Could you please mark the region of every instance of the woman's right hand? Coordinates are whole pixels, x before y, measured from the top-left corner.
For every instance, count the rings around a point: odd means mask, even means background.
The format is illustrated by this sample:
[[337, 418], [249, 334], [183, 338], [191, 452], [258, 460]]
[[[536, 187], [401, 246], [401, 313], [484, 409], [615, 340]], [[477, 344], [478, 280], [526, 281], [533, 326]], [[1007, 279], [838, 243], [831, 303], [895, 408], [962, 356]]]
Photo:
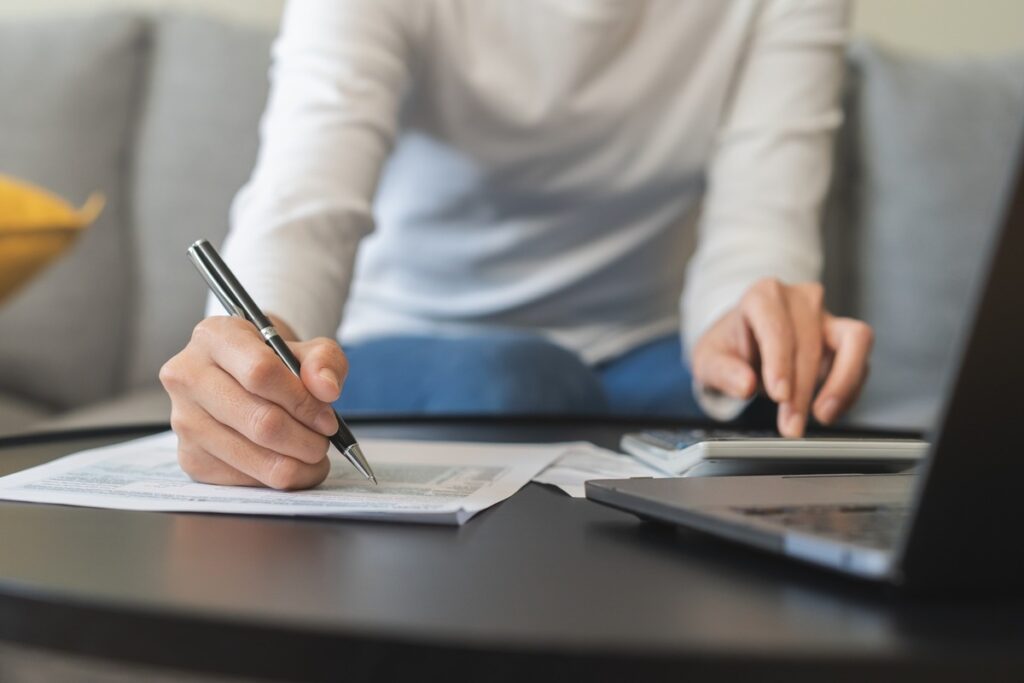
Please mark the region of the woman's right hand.
[[[264, 342], [254, 325], [239, 318], [211, 317], [198, 323], [187, 346], [163, 365], [159, 376], [172, 401], [171, 426], [178, 436], [178, 459], [183, 471], [196, 481], [213, 484], [263, 486], [284, 490], [310, 488], [322, 482], [329, 472], [328, 439], [339, 428], [330, 403], [338, 398], [347, 372], [347, 361], [336, 341], [324, 338], [288, 343], [301, 363], [301, 379], [295, 376]], [[275, 321], [283, 335], [288, 327]]]

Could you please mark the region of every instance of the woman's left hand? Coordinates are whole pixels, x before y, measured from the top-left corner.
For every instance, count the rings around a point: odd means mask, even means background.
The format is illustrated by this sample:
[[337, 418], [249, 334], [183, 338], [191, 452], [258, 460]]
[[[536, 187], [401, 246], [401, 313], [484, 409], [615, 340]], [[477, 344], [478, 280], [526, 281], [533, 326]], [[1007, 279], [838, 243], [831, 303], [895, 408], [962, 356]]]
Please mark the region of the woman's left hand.
[[819, 283], [786, 284], [774, 279], [764, 279], [752, 286], [737, 306], [721, 318], [700, 338], [692, 354], [694, 376], [701, 384], [737, 398], [751, 398], [760, 386], [778, 406], [778, 430], [785, 437], [800, 437], [805, 433], [809, 412], [822, 424], [832, 423], [855, 402], [867, 377], [869, 356], [873, 343], [873, 332], [870, 326], [858, 320], [833, 316], [824, 309], [824, 289]]

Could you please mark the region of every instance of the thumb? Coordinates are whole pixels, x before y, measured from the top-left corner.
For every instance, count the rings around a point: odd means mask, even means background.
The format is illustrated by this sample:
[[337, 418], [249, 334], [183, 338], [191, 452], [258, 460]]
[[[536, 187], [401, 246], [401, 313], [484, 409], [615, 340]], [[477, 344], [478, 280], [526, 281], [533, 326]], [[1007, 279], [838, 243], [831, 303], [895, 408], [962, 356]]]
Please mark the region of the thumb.
[[336, 341], [325, 338], [319, 338], [308, 341], [288, 343], [300, 362], [300, 377], [309, 392], [318, 399], [329, 403], [338, 399], [348, 371], [347, 359]]
[[707, 347], [695, 354], [693, 361], [693, 370], [695, 379], [706, 387], [714, 389], [728, 396], [740, 399], [750, 399], [757, 389], [757, 375], [749, 363], [738, 355], [720, 347]]

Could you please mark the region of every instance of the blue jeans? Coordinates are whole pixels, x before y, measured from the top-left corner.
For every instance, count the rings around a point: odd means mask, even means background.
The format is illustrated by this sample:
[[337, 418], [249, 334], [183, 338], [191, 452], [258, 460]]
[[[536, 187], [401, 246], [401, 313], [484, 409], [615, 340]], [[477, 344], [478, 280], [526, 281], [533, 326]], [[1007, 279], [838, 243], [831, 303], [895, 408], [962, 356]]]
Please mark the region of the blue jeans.
[[502, 333], [463, 337], [394, 337], [377, 339], [345, 348], [351, 369], [336, 407], [344, 414], [491, 414], [632, 415], [698, 418], [703, 416], [692, 395], [690, 371], [683, 365], [681, 344], [678, 335], [664, 337], [595, 367], [587, 366], [577, 355], [534, 334]]

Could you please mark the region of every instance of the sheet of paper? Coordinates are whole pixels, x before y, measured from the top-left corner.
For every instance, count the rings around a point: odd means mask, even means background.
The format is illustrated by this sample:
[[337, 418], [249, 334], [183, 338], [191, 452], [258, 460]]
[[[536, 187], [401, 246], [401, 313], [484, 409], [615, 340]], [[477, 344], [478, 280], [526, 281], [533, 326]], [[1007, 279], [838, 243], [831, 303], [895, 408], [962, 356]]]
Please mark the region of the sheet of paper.
[[409, 441], [365, 439], [360, 443], [380, 483], [378, 487], [367, 481], [333, 450], [331, 475], [318, 487], [309, 491], [283, 492], [251, 487], [232, 487], [201, 484], [191, 481], [177, 466], [175, 434], [168, 432], [132, 441], [78, 453], [0, 479], [0, 500], [9, 500], [131, 510], [335, 517], [448, 524], [461, 524], [480, 511], [511, 496], [564, 452], [568, 444], [505, 444]]
[[588, 479], [610, 479], [640, 477], [649, 477], [662, 478], [668, 475], [641, 462], [630, 456], [624, 455], [587, 443], [564, 444], [564, 450], [558, 459], [533, 479], [535, 482], [554, 485], [573, 497], [585, 497], [584, 484]]

